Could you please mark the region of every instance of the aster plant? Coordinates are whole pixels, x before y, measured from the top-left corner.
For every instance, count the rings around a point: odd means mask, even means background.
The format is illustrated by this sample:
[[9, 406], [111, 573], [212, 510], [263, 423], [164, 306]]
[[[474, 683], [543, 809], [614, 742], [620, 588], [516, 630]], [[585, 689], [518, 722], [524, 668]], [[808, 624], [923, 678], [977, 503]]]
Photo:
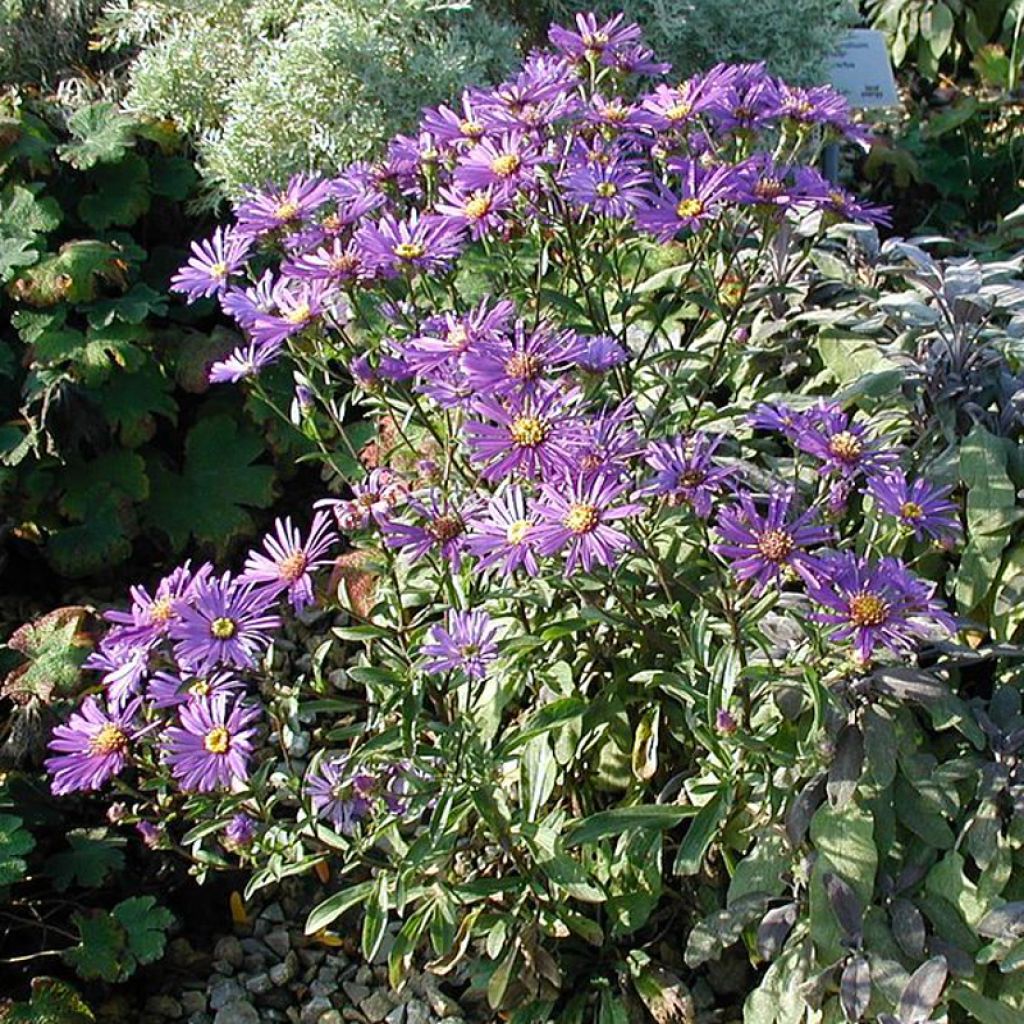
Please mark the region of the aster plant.
[[[941, 444], [892, 387], [834, 388], [830, 362], [787, 363], [789, 335], [816, 315], [789, 316], [787, 295], [812, 289], [833, 240], [886, 223], [886, 214], [837, 189], [812, 166], [823, 143], [862, 135], [830, 89], [794, 89], [758, 65], [722, 66], [670, 85], [633, 24], [581, 16], [507, 81], [424, 113], [419, 132], [393, 140], [385, 160], [246, 197], [235, 220], [181, 272], [189, 282], [228, 239], [260, 258], [230, 269], [213, 293], [247, 336], [242, 349], [210, 370], [262, 396], [261, 366], [273, 362], [295, 375], [291, 417], [320, 450], [328, 489], [308, 529], [295, 518], [278, 523], [237, 576], [205, 566], [183, 570], [117, 613], [93, 663], [102, 691], [54, 735], [56, 788], [125, 787], [135, 816], [180, 837], [202, 873], [231, 855], [252, 866], [251, 889], [311, 868], [339, 883], [306, 924], [311, 935], [349, 927], [341, 915], [360, 908], [364, 955], [376, 955], [391, 916], [399, 927], [387, 959], [396, 986], [416, 958], [476, 989], [492, 1010], [518, 1022], [623, 1021], [643, 1004], [658, 1021], [692, 1020], [706, 962], [725, 955], [757, 967], [745, 1008], [749, 1021], [856, 1020], [954, 1000], [993, 1000], [1012, 936], [967, 962], [942, 896], [954, 876], [971, 889], [971, 928], [1013, 896], [1007, 869], [1021, 843], [1005, 796], [1014, 784], [1007, 755], [1021, 703], [1006, 696], [990, 729], [958, 690], [970, 667], [1008, 651], [985, 646], [975, 602], [954, 582], [963, 519], [982, 501], [944, 478]], [[987, 816], [968, 845], [993, 873], [983, 889], [967, 879], [947, 821]], [[938, 730], [956, 765], [936, 783], [914, 729]], [[309, 653], [284, 672], [279, 655], [302, 635]]]

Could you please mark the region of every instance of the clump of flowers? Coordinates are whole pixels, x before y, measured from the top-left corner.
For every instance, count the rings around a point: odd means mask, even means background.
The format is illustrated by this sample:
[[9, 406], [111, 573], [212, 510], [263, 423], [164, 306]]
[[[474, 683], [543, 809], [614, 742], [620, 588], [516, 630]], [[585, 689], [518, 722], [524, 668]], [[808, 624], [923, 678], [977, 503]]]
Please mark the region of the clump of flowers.
[[[587, 956], [554, 960], [559, 942], [624, 943], [622, 957], [658, 948], [655, 908], [684, 897], [662, 884], [668, 849], [689, 899], [717, 847], [742, 856], [794, 797], [796, 780], [814, 780], [819, 804], [833, 731], [859, 729], [873, 680], [917, 669], [920, 649], [948, 646], [959, 628], [943, 593], [941, 567], [960, 535], [956, 495], [924, 474], [911, 426], [830, 395], [789, 395], [782, 380], [749, 360], [747, 345], [800, 261], [842, 217], [883, 225], [886, 211], [860, 203], [812, 167], [822, 143], [862, 134], [830, 89], [796, 90], [757, 65], [719, 66], [681, 83], [648, 82], [665, 73], [631, 24], [587, 17], [551, 33], [552, 51], [530, 55], [514, 78], [424, 113], [419, 132], [392, 140], [386, 160], [248, 195], [232, 224], [198, 247], [177, 282], [191, 296], [214, 293], [247, 337], [211, 374], [262, 393], [261, 367], [281, 362], [295, 374], [294, 419], [321, 450], [330, 487], [307, 532], [286, 519], [248, 557], [241, 575], [183, 567], [113, 621], [94, 663], [106, 690], [57, 731], [51, 767], [58, 790], [95, 788], [135, 773], [149, 779], [162, 809], [179, 808], [198, 855], [211, 840], [274, 873], [331, 860], [352, 886], [352, 902], [330, 900], [309, 919], [314, 932], [369, 894], [404, 921], [389, 962], [396, 981], [428, 937], [436, 957], [480, 956], [493, 1008], [534, 1007], [523, 1020], [547, 1020]], [[282, 630], [321, 612], [331, 613], [297, 678], [275, 681], [272, 649]], [[359, 581], [362, 597], [316, 590], [336, 558], [335, 580]], [[603, 999], [618, 970], [612, 957], [580, 999]], [[653, 975], [633, 959], [640, 994]], [[380, 939], [364, 929], [367, 956]], [[789, 862], [774, 874], [803, 877]]]

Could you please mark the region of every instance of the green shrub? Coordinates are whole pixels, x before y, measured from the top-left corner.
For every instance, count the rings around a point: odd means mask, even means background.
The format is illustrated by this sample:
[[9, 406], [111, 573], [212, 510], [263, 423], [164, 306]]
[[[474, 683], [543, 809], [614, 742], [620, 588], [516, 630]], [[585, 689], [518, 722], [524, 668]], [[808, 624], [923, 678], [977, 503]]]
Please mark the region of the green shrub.
[[107, 6], [99, 28], [102, 39], [111, 47], [142, 45], [129, 70], [128, 106], [139, 113], [172, 120], [195, 140], [201, 171], [212, 196], [237, 195], [246, 184], [283, 179], [295, 170], [326, 168], [369, 154], [380, 140], [413, 124], [420, 107], [455, 96], [466, 83], [481, 82], [506, 69], [515, 55], [517, 30], [479, 5], [431, 4], [423, 0], [388, 0], [370, 6], [350, 0], [234, 0], [212, 7], [204, 3], [119, 2]]
[[[13, 93], [3, 100], [0, 194], [0, 280], [6, 287], [0, 303], [13, 328], [0, 342], [0, 487], [9, 524], [21, 538], [40, 542], [50, 563], [65, 576], [87, 575], [110, 567], [130, 556], [134, 539], [144, 533], [166, 550], [180, 550], [193, 539], [218, 549], [253, 528], [248, 509], [266, 507], [273, 498], [275, 470], [266, 463], [264, 443], [238, 400], [223, 395], [207, 398], [205, 366], [236, 343], [236, 337], [221, 327], [208, 328], [212, 302], [196, 316], [170, 304], [165, 294], [169, 274], [182, 255], [181, 242], [191, 232], [183, 208], [198, 179], [172, 126], [128, 118], [107, 102], [81, 107], [63, 124], [64, 111], [52, 104], [30, 109]], [[228, 441], [233, 461], [225, 473], [223, 450]], [[182, 502], [189, 503], [191, 520], [183, 527]], [[196, 505], [209, 509], [209, 516], [195, 517]]]

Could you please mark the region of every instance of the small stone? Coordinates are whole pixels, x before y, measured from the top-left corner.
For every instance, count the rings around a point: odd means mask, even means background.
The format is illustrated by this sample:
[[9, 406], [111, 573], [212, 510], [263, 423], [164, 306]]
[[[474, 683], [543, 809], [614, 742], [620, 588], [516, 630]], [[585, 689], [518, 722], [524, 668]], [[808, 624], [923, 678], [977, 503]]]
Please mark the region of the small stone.
[[329, 998], [325, 996], [317, 996], [312, 999], [302, 1008], [300, 1018], [300, 1024], [319, 1024], [320, 1019], [323, 1014], [333, 1009]]
[[146, 1012], [171, 1019], [179, 1019], [183, 1014], [182, 1004], [169, 995], [156, 995], [147, 999], [145, 1005]]
[[404, 1024], [405, 1018], [405, 1006], [399, 1005], [392, 1010], [385, 1018], [385, 1024]]
[[344, 1020], [354, 1022], [357, 1024], [365, 1024], [366, 1019], [360, 1011], [354, 1007], [348, 1006], [342, 1008], [341, 1012]]
[[246, 1000], [242, 999], [233, 1001], [219, 1009], [214, 1019], [214, 1024], [260, 1024], [261, 1018], [259, 1013], [253, 1005]]
[[291, 939], [287, 931], [283, 929], [278, 929], [268, 933], [265, 937], [264, 941], [271, 951], [283, 959], [288, 954], [291, 949]]
[[255, 995], [261, 995], [270, 991], [273, 987], [273, 983], [269, 974], [264, 972], [249, 977], [245, 982], [245, 987], [247, 991]]
[[348, 981], [341, 984], [346, 995], [353, 1004], [357, 1004], [370, 995], [370, 989], [366, 986], [353, 981]]
[[436, 1016], [440, 1017], [461, 1016], [462, 1010], [456, 1001], [441, 991], [436, 980], [432, 975], [423, 974], [421, 986], [423, 994], [429, 1003], [431, 1009]]
[[283, 986], [292, 980], [298, 972], [298, 957], [294, 951], [289, 951], [282, 963], [277, 964], [270, 968], [270, 979], [275, 986]]
[[387, 992], [378, 989], [358, 1004], [360, 1009], [373, 1024], [380, 1024], [392, 1010], [393, 1004]]
[[269, 951], [264, 942], [257, 938], [249, 937], [241, 940], [241, 946], [244, 953], [252, 955], [261, 955], [266, 956]]
[[242, 988], [236, 980], [227, 978], [215, 981], [210, 989], [209, 1005], [212, 1010], [219, 1010], [234, 1001], [243, 999], [244, 993]]
[[229, 962], [225, 960], [214, 960], [212, 964], [212, 969], [219, 974], [226, 976], [234, 975], [235, 971], [235, 967]]
[[199, 990], [186, 990], [181, 993], [180, 1000], [185, 1014], [204, 1013], [206, 1009], [207, 1001], [206, 993]]
[[363, 964], [358, 970], [355, 977], [355, 981], [362, 985], [371, 985], [374, 980], [371, 966]]
[[236, 936], [227, 935], [218, 940], [214, 948], [213, 955], [216, 961], [225, 961], [236, 969], [242, 967], [244, 952], [244, 945]]
[[466, 1024], [464, 1018], [457, 1016], [451, 1016], [440, 1019], [437, 1024]]
[[318, 967], [326, 958], [326, 950], [309, 947], [298, 949], [298, 957], [305, 968]]
[[330, 964], [326, 964], [321, 967], [317, 973], [317, 980], [327, 984], [336, 984], [338, 975], [338, 971], [336, 967]]
[[276, 902], [268, 905], [263, 911], [260, 916], [269, 921], [276, 923], [283, 923], [285, 920], [285, 914], [280, 904]]
[[343, 1024], [344, 1018], [339, 1010], [332, 1009], [322, 1014], [318, 1020], [317, 1024]]
[[278, 1010], [285, 1011], [294, 1003], [295, 997], [289, 988], [276, 988], [259, 998], [260, 1005], [270, 1007]]
[[188, 968], [198, 961], [204, 959], [204, 955], [196, 951], [185, 937], [174, 938], [168, 945], [166, 958], [169, 965], [184, 968]]
[[430, 1020], [430, 1013], [427, 1004], [417, 999], [410, 999], [405, 1006], [407, 1018], [407, 1024], [427, 1024]]
[[205, 1012], [195, 1012], [187, 1019], [187, 1024], [211, 1024], [211, 1017]]
[[268, 957], [267, 953], [261, 954], [246, 954], [243, 963], [243, 969], [249, 973], [258, 973], [265, 968]]

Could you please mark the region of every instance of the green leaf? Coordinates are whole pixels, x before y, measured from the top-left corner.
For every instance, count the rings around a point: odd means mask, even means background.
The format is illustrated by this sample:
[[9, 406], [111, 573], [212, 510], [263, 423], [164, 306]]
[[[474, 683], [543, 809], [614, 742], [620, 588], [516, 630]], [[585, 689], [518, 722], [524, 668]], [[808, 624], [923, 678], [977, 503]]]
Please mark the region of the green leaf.
[[765, 831], [760, 834], [752, 851], [737, 864], [729, 884], [727, 900], [730, 905], [745, 896], [754, 893], [766, 893], [772, 896], [781, 895], [785, 887], [785, 876], [792, 867], [793, 850], [783, 831]]
[[29, 1003], [0, 1002], [0, 1024], [88, 1024], [95, 1021], [93, 1013], [70, 986], [59, 980], [47, 977], [34, 977], [31, 982], [31, 997]]
[[331, 925], [337, 918], [347, 910], [363, 902], [371, 896], [374, 883], [368, 881], [350, 887], [334, 894], [313, 908], [308, 917], [305, 926], [305, 935], [312, 935]]
[[122, 444], [128, 448], [136, 448], [152, 438], [156, 430], [156, 417], [161, 416], [172, 423], [176, 421], [178, 408], [172, 394], [172, 384], [164, 375], [159, 364], [154, 359], [147, 359], [136, 372], [114, 374], [98, 389], [97, 400], [112, 427], [118, 430]]
[[7, 646], [23, 655], [28, 661], [10, 673], [0, 689], [0, 695], [21, 702], [31, 697], [46, 703], [54, 697], [68, 696], [78, 684], [81, 666], [91, 649], [91, 644], [81, 631], [86, 608], [70, 606], [52, 611], [40, 618], [18, 628], [8, 641]]
[[598, 812], [570, 825], [565, 835], [564, 846], [570, 847], [592, 842], [634, 829], [653, 829], [661, 831], [672, 828], [685, 818], [695, 816], [699, 809], [689, 805], [637, 805]]
[[516, 732], [503, 743], [501, 748], [502, 754], [507, 754], [535, 738], [582, 716], [588, 708], [588, 703], [577, 697], [565, 697], [553, 701], [539, 709], [520, 730]]
[[105, 327], [116, 321], [137, 325], [143, 323], [149, 316], [163, 316], [167, 313], [168, 303], [167, 296], [155, 290], [143, 282], [136, 282], [127, 293], [121, 296], [96, 300], [88, 309], [88, 321], [94, 327]]
[[76, 879], [79, 885], [89, 888], [101, 885], [109, 875], [122, 869], [125, 861], [124, 854], [121, 848], [124, 844], [124, 838], [111, 836], [105, 828], [88, 829], [77, 829], [68, 834], [69, 849], [53, 855], [44, 864], [44, 873], [53, 880], [55, 888], [61, 892], [66, 891]]
[[1003, 550], [1010, 538], [1011, 528], [1017, 517], [1015, 507], [1015, 488], [1007, 473], [1007, 452], [1003, 442], [977, 423], [962, 443], [960, 451], [960, 478], [968, 490], [966, 510], [968, 542], [963, 552], [957, 577], [956, 594], [962, 612], [971, 612], [983, 603], [998, 574]]
[[707, 804], [702, 807], [690, 825], [679, 847], [673, 867], [673, 873], [677, 875], [692, 875], [699, 871], [705, 855], [729, 812], [732, 801], [732, 787], [722, 788]]
[[388, 891], [389, 883], [389, 875], [385, 872], [381, 872], [374, 881], [371, 893], [365, 903], [361, 942], [361, 950], [366, 962], [372, 962], [379, 948], [384, 936], [388, 919], [389, 901]]
[[59, 502], [60, 511], [71, 519], [86, 520], [110, 497], [135, 502], [145, 499], [148, 493], [148, 484], [143, 457], [133, 452], [122, 449], [111, 449], [92, 460], [71, 463], [61, 478], [62, 495]]
[[51, 532], [45, 550], [47, 558], [62, 575], [74, 577], [90, 574], [102, 568], [118, 564], [128, 558], [131, 553], [129, 531], [134, 526], [130, 505], [122, 495], [110, 492], [96, 504], [87, 509], [83, 522]]
[[62, 245], [58, 252], [47, 256], [29, 270], [19, 276], [10, 287], [15, 297], [37, 307], [51, 306], [59, 302], [84, 303], [95, 299], [100, 281], [122, 287], [126, 284], [125, 265], [121, 252], [115, 246], [96, 240], [72, 240]]
[[710, 960], [717, 959], [725, 949], [737, 942], [744, 929], [762, 916], [767, 908], [770, 898], [767, 893], [751, 893], [700, 920], [690, 932], [685, 951], [685, 963], [693, 970]]
[[24, 236], [30, 238], [37, 234], [44, 234], [54, 230], [61, 223], [62, 215], [59, 203], [52, 197], [37, 198], [37, 193], [41, 185], [27, 186], [19, 184], [11, 184], [6, 187], [0, 195], [0, 231], [3, 235], [13, 237]]
[[949, 998], [961, 1006], [977, 1024], [1020, 1024], [1021, 1011], [1011, 1007], [1003, 1002], [982, 995], [960, 984], [949, 992]]
[[154, 896], [140, 896], [127, 899], [114, 906], [113, 916], [123, 928], [127, 938], [127, 944], [131, 954], [141, 965], [157, 961], [163, 954], [166, 942], [166, 932], [174, 920], [172, 912], [157, 904]]
[[150, 525], [167, 536], [176, 550], [182, 549], [191, 537], [210, 544], [223, 551], [232, 540], [252, 532], [253, 523], [244, 506], [266, 508], [271, 504], [274, 494], [274, 472], [271, 467], [251, 464], [265, 452], [260, 437], [227, 415], [217, 415], [201, 421], [191, 431], [186, 442], [184, 466], [180, 474], [152, 461], [149, 469], [151, 492], [145, 515]]
[[27, 865], [22, 855], [32, 850], [35, 845], [35, 838], [23, 827], [23, 820], [19, 817], [0, 813], [0, 889], [21, 879], [27, 873]]
[[0, 236], [0, 282], [5, 283], [14, 277], [19, 268], [31, 266], [37, 262], [40, 254], [34, 247], [34, 239], [27, 236]]
[[150, 161], [151, 190], [154, 195], [161, 196], [176, 202], [183, 202], [195, 188], [198, 178], [192, 161], [185, 156], [155, 156]]
[[940, 59], [949, 47], [953, 35], [954, 25], [954, 19], [952, 11], [941, 0], [926, 8], [921, 15], [921, 32], [925, 37], [932, 54], [936, 60]]
[[145, 159], [135, 154], [128, 154], [118, 162], [99, 165], [90, 173], [90, 184], [94, 191], [82, 197], [78, 205], [78, 214], [86, 224], [98, 231], [103, 231], [112, 226], [130, 226], [150, 209], [149, 169]]
[[85, 980], [102, 980], [112, 982], [123, 980], [131, 974], [131, 967], [125, 967], [132, 960], [127, 950], [127, 937], [125, 931], [118, 921], [105, 911], [96, 911], [88, 915], [75, 911], [71, 919], [79, 934], [79, 943], [64, 952], [64, 959]]
[[131, 119], [122, 114], [114, 103], [105, 101], [79, 109], [68, 119], [68, 128], [75, 140], [57, 147], [60, 158], [80, 170], [89, 169], [97, 164], [119, 160], [133, 143], [135, 130]]

